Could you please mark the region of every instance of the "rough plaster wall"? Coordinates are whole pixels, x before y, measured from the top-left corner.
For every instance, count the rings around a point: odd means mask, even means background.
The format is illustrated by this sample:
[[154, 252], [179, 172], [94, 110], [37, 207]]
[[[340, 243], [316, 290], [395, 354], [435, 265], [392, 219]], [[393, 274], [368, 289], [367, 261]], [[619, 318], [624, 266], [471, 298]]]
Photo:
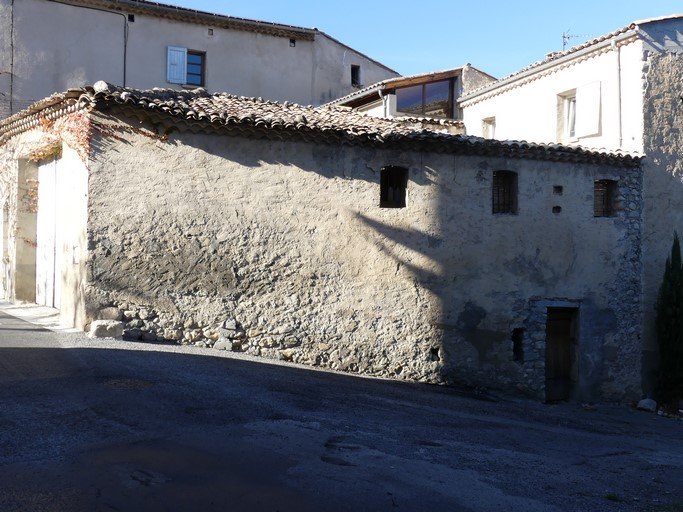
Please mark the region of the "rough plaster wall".
[[323, 104], [351, 93], [358, 89], [351, 84], [351, 65], [359, 65], [361, 69], [361, 81], [363, 87], [371, 85], [386, 79], [397, 77], [398, 73], [392, 71], [350, 48], [344, 46], [323, 33], [318, 33], [314, 45], [314, 75], [312, 85], [313, 104], [318, 105]]
[[[599, 361], [599, 376], [588, 387], [593, 398], [632, 395], [639, 353], [639, 300], [633, 289], [639, 287], [639, 221], [626, 218], [640, 215], [638, 172], [588, 166], [339, 147], [177, 133], [166, 143], [139, 135], [122, 134], [126, 143], [101, 139], [91, 165], [89, 216], [89, 307], [92, 318], [109, 305], [120, 309], [129, 334], [154, 339], [161, 337], [211, 345], [229, 340], [231, 349], [367, 374], [434, 382], [459, 380], [475, 384], [511, 386], [543, 396], [544, 342], [535, 305], [540, 298], [578, 300], [588, 320], [582, 335], [596, 340], [585, 356]], [[492, 217], [490, 209], [491, 172], [495, 169], [511, 169], [520, 172], [520, 215]], [[407, 209], [379, 209], [379, 170], [386, 165], [403, 165], [410, 170]], [[624, 179], [624, 206], [618, 218], [592, 218], [592, 188], [595, 177]], [[512, 360], [511, 332], [516, 326], [529, 329], [525, 345], [528, 360], [521, 364]], [[564, 185], [563, 197], [553, 197], [553, 185]], [[560, 216], [550, 211], [558, 201], [564, 208]]]
[[12, 30], [11, 26], [12, 20], [12, 5], [11, 0], [0, 0], [0, 29], [0, 119], [10, 115], [11, 75], [12, 57], [11, 53], [12, 41]]
[[683, 111], [681, 107], [681, 84], [683, 80], [683, 61], [681, 55], [650, 53], [644, 67], [645, 83], [645, 103], [643, 115], [645, 121], [644, 144], [647, 157], [644, 162], [645, 223], [644, 232], [646, 243], [644, 247], [644, 301], [646, 328], [646, 341], [644, 347], [644, 377], [650, 377], [646, 383], [646, 390], [651, 390], [653, 383], [657, 361], [654, 328], [654, 308], [664, 269], [665, 262], [670, 250], [674, 232], [683, 233], [683, 161], [681, 157], [683, 150]]
[[489, 75], [469, 65], [465, 65], [463, 68], [462, 77], [462, 94], [468, 93], [496, 80]]
[[15, 266], [14, 259], [16, 239], [14, 235], [16, 231], [17, 179], [17, 162], [15, 158], [16, 152], [17, 141], [16, 139], [4, 145], [2, 151], [0, 158], [0, 208], [7, 207], [8, 212], [8, 216], [6, 220], [8, 232], [10, 233], [6, 248], [7, 260], [2, 262], [2, 272], [3, 286], [5, 290], [5, 298], [12, 298], [14, 295], [14, 286], [11, 280], [12, 270]]
[[[71, 6], [43, 0], [22, 0], [15, 2], [14, 111], [18, 111], [55, 92], [94, 83], [98, 80], [104, 80], [120, 85], [123, 79], [124, 27], [124, 17], [119, 13], [111, 13]], [[89, 27], [86, 32], [82, 27]]]

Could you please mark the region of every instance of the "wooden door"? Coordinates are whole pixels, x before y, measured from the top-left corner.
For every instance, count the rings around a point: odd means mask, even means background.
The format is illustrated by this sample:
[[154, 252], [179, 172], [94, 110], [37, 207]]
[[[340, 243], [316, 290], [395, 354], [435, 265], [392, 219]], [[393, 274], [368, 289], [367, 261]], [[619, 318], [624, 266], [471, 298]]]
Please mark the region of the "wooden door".
[[576, 329], [578, 310], [574, 308], [548, 308], [546, 326], [546, 350], [545, 365], [546, 383], [545, 387], [546, 401], [558, 401], [571, 399], [574, 388], [576, 369]]

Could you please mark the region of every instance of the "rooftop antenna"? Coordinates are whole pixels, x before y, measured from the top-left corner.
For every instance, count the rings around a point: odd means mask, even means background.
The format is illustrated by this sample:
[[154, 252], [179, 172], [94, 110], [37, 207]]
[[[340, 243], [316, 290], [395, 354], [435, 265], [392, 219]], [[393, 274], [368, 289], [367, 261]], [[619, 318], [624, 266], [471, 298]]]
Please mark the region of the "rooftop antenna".
[[570, 39], [579, 38], [584, 38], [588, 39], [593, 37], [592, 35], [586, 34], [580, 35], [576, 35], [570, 34], [570, 29], [566, 30], [568, 31], [563, 32], [562, 37], [562, 51], [565, 51], [568, 45], [569, 45]]

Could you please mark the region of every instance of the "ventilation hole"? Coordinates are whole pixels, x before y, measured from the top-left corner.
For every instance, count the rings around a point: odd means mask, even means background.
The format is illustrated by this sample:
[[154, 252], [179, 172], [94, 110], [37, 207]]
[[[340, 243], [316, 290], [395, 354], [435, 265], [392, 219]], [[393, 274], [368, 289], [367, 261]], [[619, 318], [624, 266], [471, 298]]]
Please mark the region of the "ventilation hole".
[[552, 208], [552, 212], [555, 214], [559, 214], [561, 212], [562, 208], [559, 206], [555, 206]]
[[135, 15], [131, 14], [128, 14], [127, 18], [128, 20], [128, 22], [135, 22]]
[[563, 193], [563, 186], [553, 186], [553, 193], [557, 195], [562, 195]]

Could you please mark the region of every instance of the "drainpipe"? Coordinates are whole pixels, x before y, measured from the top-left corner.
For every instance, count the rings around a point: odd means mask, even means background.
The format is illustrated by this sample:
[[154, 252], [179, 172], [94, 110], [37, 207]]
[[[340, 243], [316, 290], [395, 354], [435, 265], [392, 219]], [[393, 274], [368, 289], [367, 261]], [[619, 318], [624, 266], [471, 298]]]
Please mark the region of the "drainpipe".
[[[123, 69], [122, 86], [126, 88], [127, 74], [127, 50], [129, 26], [127, 16], [126, 14], [99, 8], [84, 6], [77, 6], [67, 2], [59, 0], [50, 0], [50, 1], [72, 7], [78, 7], [122, 16], [124, 21], [123, 32]], [[14, 0], [11, 1], [14, 3]]]
[[382, 93], [381, 87], [377, 92], [382, 102], [383, 106], [383, 117], [388, 117], [387, 112], [387, 108], [388, 98], [384, 95]]
[[621, 67], [621, 47], [619, 46], [613, 40], [612, 44], [612, 48], [616, 50], [616, 59], [617, 67], [616, 65], [617, 77], [617, 108], [618, 130], [618, 148], [621, 149], [623, 142], [622, 112], [622, 90]]
[[13, 96], [14, 74], [14, 5], [16, 1], [12, 0], [10, 8], [11, 9], [10, 40], [10, 80], [9, 103], [9, 112], [10, 116], [14, 114], [13, 103]]

